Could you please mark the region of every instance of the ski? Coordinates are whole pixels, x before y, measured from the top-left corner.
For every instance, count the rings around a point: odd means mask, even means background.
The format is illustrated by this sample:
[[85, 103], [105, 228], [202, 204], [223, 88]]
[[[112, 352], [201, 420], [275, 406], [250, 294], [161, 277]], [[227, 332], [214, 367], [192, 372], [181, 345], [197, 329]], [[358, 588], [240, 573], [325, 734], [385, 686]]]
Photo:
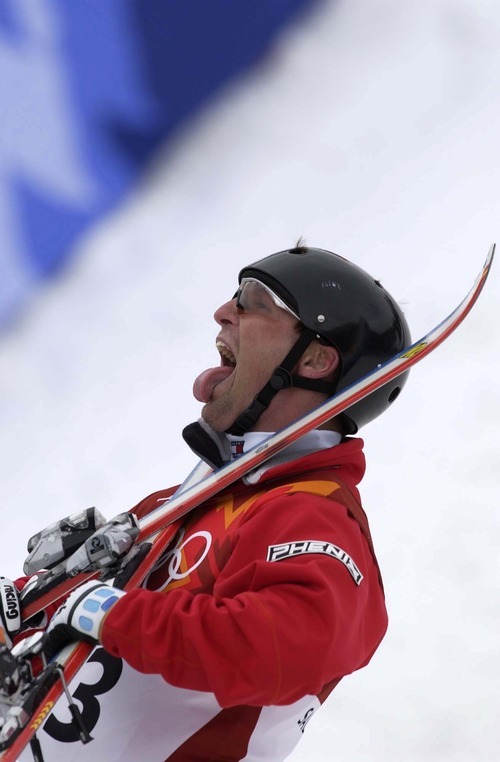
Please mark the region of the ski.
[[[125, 590], [134, 589], [140, 585], [176, 532], [181, 521], [187, 513], [255, 468], [305, 434], [324, 423], [407, 370], [425, 357], [449, 337], [464, 320], [479, 297], [490, 271], [495, 251], [494, 243], [490, 248], [484, 265], [467, 295], [457, 307], [440, 323], [423, 337], [368, 374], [287, 427], [269, 436], [258, 445], [231, 462], [196, 481], [193, 475], [200, 472], [199, 466], [189, 476], [174, 496], [139, 521], [140, 532], [137, 543], [149, 542], [148, 550], [124, 585]], [[67, 686], [87, 659], [93, 649], [88, 643], [80, 642], [64, 649], [56, 659], [62, 679], [50, 683], [44, 696], [40, 697], [36, 708], [31, 706], [24, 725], [7, 735], [4, 724], [0, 729], [0, 762], [14, 762], [29, 743], [62, 693], [68, 693]], [[41, 595], [23, 608], [23, 619], [28, 618], [66, 594], [83, 580], [91, 577], [87, 574], [66, 581]]]

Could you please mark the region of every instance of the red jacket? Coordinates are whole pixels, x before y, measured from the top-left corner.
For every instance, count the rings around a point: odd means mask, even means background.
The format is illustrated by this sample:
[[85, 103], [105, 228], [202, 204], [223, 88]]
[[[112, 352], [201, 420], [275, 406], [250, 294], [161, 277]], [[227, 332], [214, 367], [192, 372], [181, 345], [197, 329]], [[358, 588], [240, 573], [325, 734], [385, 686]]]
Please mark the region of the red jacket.
[[[40, 737], [48, 758], [68, 762], [100, 757], [108, 762], [189, 762], [211, 760], [277, 762], [289, 755], [301, 737], [307, 723], [342, 677], [367, 664], [385, 634], [387, 619], [379, 573], [357, 489], [365, 467], [361, 439], [351, 439], [342, 444], [268, 469], [253, 485], [240, 482], [190, 513], [172, 548], [168, 549], [147, 581], [147, 589], [133, 590], [117, 602], [104, 621], [101, 637], [105, 651], [97, 649], [72, 687], [90, 721], [94, 741], [87, 748], [73, 742], [75, 733], [67, 724], [67, 709], [56, 706]], [[133, 510], [142, 517], [174, 492], [165, 489], [146, 498]]]
[[[102, 641], [105, 648], [141, 672], [161, 674], [172, 685], [214, 693], [221, 706], [287, 704], [306, 694], [321, 694], [329, 684], [367, 664], [385, 633], [387, 618], [377, 565], [361, 527], [345, 507], [346, 489], [359, 501], [356, 487], [365, 469], [361, 439], [354, 440], [267, 471], [257, 485], [238, 484], [203, 505], [190, 516], [176, 545], [182, 550], [166, 553], [162, 567], [149, 579], [148, 588], [160, 591], [134, 590], [116, 604], [103, 624]], [[140, 516], [146, 514], [170, 493], [160, 491], [143, 500], [134, 511]], [[353, 561], [363, 578], [355, 579], [347, 564], [333, 548], [338, 548]], [[307, 543], [324, 543], [323, 549], [313, 545]], [[286, 549], [293, 542], [296, 549]]]

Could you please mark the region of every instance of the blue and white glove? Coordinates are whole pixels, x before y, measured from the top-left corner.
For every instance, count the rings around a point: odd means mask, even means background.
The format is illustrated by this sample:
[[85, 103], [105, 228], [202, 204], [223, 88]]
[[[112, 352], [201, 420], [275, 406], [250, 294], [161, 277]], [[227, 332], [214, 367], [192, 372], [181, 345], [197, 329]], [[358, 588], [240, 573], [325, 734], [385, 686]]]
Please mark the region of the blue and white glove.
[[119, 599], [126, 594], [125, 591], [97, 581], [88, 581], [77, 588], [70, 594], [63, 605], [56, 611], [47, 628], [44, 639], [43, 652], [49, 660], [68, 643], [77, 640], [86, 640], [95, 644], [99, 643], [102, 624], [106, 616]]

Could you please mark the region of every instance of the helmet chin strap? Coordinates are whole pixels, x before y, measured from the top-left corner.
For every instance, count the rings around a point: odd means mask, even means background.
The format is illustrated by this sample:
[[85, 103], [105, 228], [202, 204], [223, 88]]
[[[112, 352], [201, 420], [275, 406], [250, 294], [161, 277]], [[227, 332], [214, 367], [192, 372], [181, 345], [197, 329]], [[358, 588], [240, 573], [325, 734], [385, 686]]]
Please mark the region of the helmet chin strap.
[[235, 421], [226, 432], [237, 436], [241, 436], [251, 429], [256, 424], [263, 412], [267, 409], [275, 395], [280, 391], [287, 388], [296, 387], [321, 392], [329, 396], [334, 392], [334, 384], [315, 379], [310, 379], [292, 374], [293, 369], [311, 342], [318, 337], [316, 333], [309, 329], [305, 329], [282, 362], [274, 371], [268, 382], [255, 397], [250, 405]]

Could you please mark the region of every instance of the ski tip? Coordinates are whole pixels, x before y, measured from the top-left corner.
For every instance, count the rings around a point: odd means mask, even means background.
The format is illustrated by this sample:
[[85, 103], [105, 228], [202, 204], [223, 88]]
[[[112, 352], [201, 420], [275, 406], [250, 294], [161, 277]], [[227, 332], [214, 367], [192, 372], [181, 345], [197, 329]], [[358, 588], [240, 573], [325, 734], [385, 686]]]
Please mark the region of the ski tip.
[[489, 248], [489, 249], [483, 269], [482, 276], [483, 283], [486, 280], [490, 272], [492, 265], [496, 249], [496, 243], [492, 243]]
[[480, 274], [478, 277], [478, 280], [484, 283], [484, 282], [489, 274], [492, 264], [495, 253], [496, 247], [496, 243], [492, 243], [489, 248], [487, 256], [484, 265]]
[[492, 243], [489, 248], [489, 250], [483, 267], [478, 277], [476, 283], [476, 287], [479, 294], [490, 272], [496, 248], [496, 243]]

